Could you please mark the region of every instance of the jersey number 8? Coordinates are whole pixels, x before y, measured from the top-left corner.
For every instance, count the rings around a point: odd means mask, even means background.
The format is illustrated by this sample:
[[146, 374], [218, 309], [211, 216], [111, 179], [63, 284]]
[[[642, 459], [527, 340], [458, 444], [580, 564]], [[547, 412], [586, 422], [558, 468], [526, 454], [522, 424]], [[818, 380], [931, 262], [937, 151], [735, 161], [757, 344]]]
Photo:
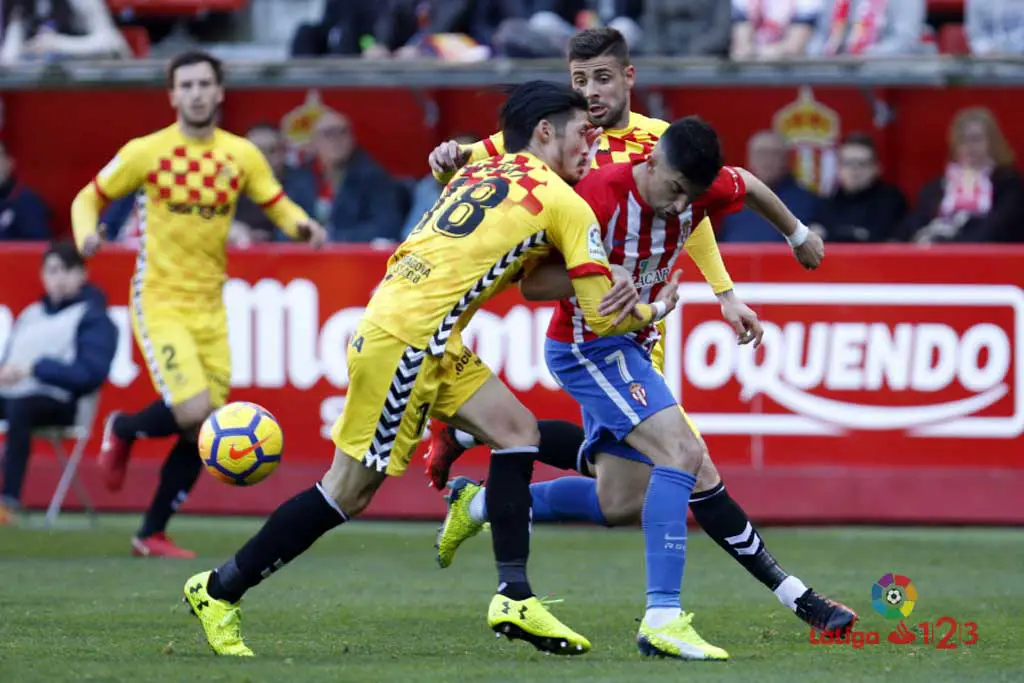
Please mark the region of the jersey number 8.
[[[426, 213], [410, 234], [416, 234], [429, 224], [433, 223], [432, 227], [435, 232], [454, 238], [465, 237], [474, 231], [484, 219], [486, 210], [496, 207], [509, 195], [509, 182], [503, 178], [489, 178], [464, 188], [468, 179], [464, 176], [452, 182], [432, 209]], [[443, 212], [434, 220], [435, 213], [444, 207]]]

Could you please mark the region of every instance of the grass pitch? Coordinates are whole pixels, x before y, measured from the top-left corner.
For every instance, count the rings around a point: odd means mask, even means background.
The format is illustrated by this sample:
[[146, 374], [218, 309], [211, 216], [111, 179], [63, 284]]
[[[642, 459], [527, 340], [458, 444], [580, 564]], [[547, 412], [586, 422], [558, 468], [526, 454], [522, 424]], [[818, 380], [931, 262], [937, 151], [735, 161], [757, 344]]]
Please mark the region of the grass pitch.
[[[815, 587], [853, 606], [862, 615], [857, 630], [880, 632], [881, 644], [857, 649], [849, 645], [810, 645], [808, 629], [699, 531], [690, 535], [683, 605], [697, 614], [695, 624], [706, 639], [731, 651], [728, 663], [653, 661], [639, 657], [633, 639], [644, 602], [642, 538], [638, 530], [607, 531], [577, 527], [536, 526], [530, 575], [537, 590], [565, 600], [553, 608], [560, 617], [590, 638], [595, 650], [579, 658], [542, 656], [526, 644], [497, 640], [485, 624], [485, 611], [495, 583], [487, 534], [465, 544], [451, 569], [439, 570], [433, 560], [434, 525], [354, 522], [332, 532], [303, 557], [253, 591], [244, 602], [244, 635], [258, 656], [251, 660], [215, 658], [201, 639], [199, 624], [179, 606], [182, 584], [191, 573], [216, 565], [258, 528], [259, 520], [180, 518], [172, 527], [179, 542], [200, 552], [200, 560], [188, 562], [129, 558], [128, 540], [137, 518], [108, 516], [97, 531], [0, 527], [0, 681], [238, 681], [480, 682], [515, 681], [756, 681], [760, 683], [810, 681], [1023, 681], [1024, 672], [1019, 650], [1024, 628], [1024, 531], [979, 529], [766, 529], [764, 539], [785, 567]], [[891, 645], [885, 638], [898, 622], [888, 621], [871, 608], [871, 584], [888, 571], [910, 576], [920, 596], [908, 623], [933, 622], [944, 616], [977, 623], [979, 639], [976, 645], [941, 651], [933, 644]]]

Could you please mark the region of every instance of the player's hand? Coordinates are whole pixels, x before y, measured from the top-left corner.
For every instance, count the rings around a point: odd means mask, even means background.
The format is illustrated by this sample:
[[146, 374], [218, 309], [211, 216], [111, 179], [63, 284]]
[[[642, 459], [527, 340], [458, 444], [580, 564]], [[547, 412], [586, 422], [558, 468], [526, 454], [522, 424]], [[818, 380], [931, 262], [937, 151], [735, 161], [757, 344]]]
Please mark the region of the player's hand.
[[299, 224], [297, 228], [300, 239], [306, 242], [315, 249], [321, 248], [327, 240], [327, 234], [325, 229], [315, 220], [309, 219], [308, 221]]
[[8, 364], [0, 367], [0, 386], [12, 386], [19, 383], [28, 376], [28, 371], [21, 367]]
[[743, 345], [753, 342], [755, 348], [759, 347], [763, 339], [764, 331], [756, 313], [731, 293], [721, 299], [721, 309], [723, 317], [737, 333], [738, 343]]
[[449, 140], [437, 146], [428, 157], [428, 162], [432, 171], [439, 174], [457, 171], [468, 162], [471, 155], [470, 147], [462, 148], [456, 140]]
[[632, 274], [622, 266], [616, 265], [611, 265], [612, 285], [610, 289], [604, 296], [599, 304], [598, 313], [603, 316], [618, 313], [613, 324], [618, 325], [630, 315], [636, 315], [636, 305], [639, 299], [639, 295], [633, 282]]
[[92, 258], [101, 248], [104, 241], [105, 226], [101, 226], [96, 233], [86, 236], [80, 249], [81, 256], [85, 259]]
[[809, 232], [805, 241], [800, 246], [793, 249], [794, 254], [798, 261], [805, 269], [812, 270], [816, 269], [822, 261], [824, 256], [824, 244], [821, 236], [812, 231]]
[[657, 296], [656, 301], [660, 301], [665, 303], [667, 312], [673, 310], [677, 305], [679, 301], [679, 297], [678, 288], [681, 280], [682, 270], [675, 270]]

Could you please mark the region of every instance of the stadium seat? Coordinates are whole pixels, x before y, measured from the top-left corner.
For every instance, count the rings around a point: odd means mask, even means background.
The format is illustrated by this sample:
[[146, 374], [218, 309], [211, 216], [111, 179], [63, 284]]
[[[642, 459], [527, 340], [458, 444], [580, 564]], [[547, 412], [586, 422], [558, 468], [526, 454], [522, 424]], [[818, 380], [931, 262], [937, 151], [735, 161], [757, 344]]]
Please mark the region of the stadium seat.
[[136, 58], [146, 58], [149, 54], [151, 45], [148, 31], [144, 27], [136, 26], [121, 26], [119, 29]]
[[965, 32], [962, 24], [945, 24], [940, 28], [939, 39], [939, 49], [942, 54], [959, 55], [965, 55], [970, 54], [970, 50]]
[[202, 15], [213, 12], [231, 13], [242, 9], [248, 4], [248, 0], [106, 0], [106, 4], [113, 15], [123, 17], [148, 16], [173, 17]]
[[[45, 522], [47, 526], [55, 526], [68, 491], [73, 486], [81, 503], [88, 513], [90, 525], [95, 525], [97, 520], [96, 512], [84, 486], [77, 476], [77, 469], [84, 454], [85, 448], [91, 436], [97, 413], [99, 393], [95, 393], [81, 398], [78, 402], [75, 425], [67, 427], [54, 427], [39, 429], [33, 435], [45, 439], [53, 446], [55, 456], [62, 468], [62, 474], [52, 497], [46, 513]], [[75, 442], [69, 455], [65, 448], [65, 444], [68, 440]], [[7, 427], [6, 421], [0, 421], [0, 434], [6, 433]]]

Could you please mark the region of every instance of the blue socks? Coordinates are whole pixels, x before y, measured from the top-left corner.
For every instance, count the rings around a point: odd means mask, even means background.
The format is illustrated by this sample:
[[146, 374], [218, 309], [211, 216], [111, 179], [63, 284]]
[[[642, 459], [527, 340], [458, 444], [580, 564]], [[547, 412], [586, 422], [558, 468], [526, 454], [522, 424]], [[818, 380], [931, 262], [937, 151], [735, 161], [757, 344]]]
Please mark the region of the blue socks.
[[686, 557], [687, 521], [688, 502], [696, 481], [693, 475], [677, 469], [657, 465], [652, 471], [642, 513], [642, 521], [646, 550], [647, 608], [681, 608], [680, 595]]
[[[568, 476], [545, 482], [535, 483], [530, 486], [533, 503], [532, 522], [584, 521], [600, 525], [608, 525], [598, 503], [595, 480], [587, 477], [577, 476]], [[482, 522], [488, 519], [484, 496], [478, 494], [471, 503], [470, 512], [472, 518]]]
[[587, 477], [577, 476], [568, 476], [549, 481], [532, 484], [530, 488], [533, 500], [533, 522], [584, 521], [599, 525], [607, 525], [598, 501], [595, 480]]

